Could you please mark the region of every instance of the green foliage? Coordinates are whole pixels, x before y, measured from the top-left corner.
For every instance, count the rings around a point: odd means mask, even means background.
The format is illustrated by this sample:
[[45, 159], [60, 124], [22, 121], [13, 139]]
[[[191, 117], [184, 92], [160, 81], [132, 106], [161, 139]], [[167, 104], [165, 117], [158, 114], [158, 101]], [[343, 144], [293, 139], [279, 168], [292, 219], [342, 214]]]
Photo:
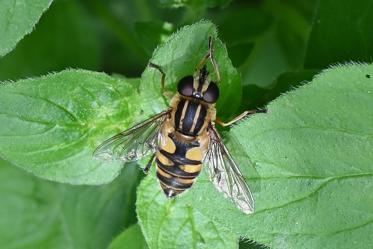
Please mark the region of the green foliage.
[[[170, 202], [164, 195], [153, 177], [149, 177], [143, 181], [138, 191], [137, 211], [144, 233], [151, 248], [167, 248], [186, 247], [188, 243], [193, 243], [199, 249], [214, 243], [213, 248], [235, 248], [234, 238], [241, 236], [266, 244], [273, 248], [319, 248], [326, 244], [330, 248], [362, 248], [370, 242], [371, 221], [373, 217], [371, 210], [373, 204], [371, 151], [373, 147], [372, 131], [373, 115], [373, 80], [366, 75], [373, 75], [373, 65], [350, 65], [330, 69], [317, 76], [312, 82], [271, 102], [268, 106], [268, 114], [258, 114], [231, 129], [228, 136], [228, 143], [252, 189], [256, 203], [256, 212], [249, 216], [242, 213], [229, 201], [216, 191], [205, 174], [199, 176], [198, 181], [189, 192]], [[173, 230], [172, 238], [164, 239]], [[258, 173], [253, 172], [253, 165]], [[182, 240], [183, 236], [191, 239]]]
[[[236, 248], [238, 243], [238, 239], [226, 226], [221, 226], [213, 221], [208, 216], [184, 201], [185, 195], [170, 201], [166, 198], [157, 181], [155, 175], [155, 170], [153, 170], [146, 179], [143, 180], [138, 190], [137, 211], [140, 224], [143, 229], [144, 235], [150, 248], [163, 248], [161, 249], [175, 248]], [[200, 195], [195, 195], [194, 187], [188, 193], [189, 198], [193, 198], [195, 203], [201, 201], [204, 197]], [[207, 207], [212, 212], [215, 208], [209, 205]], [[205, 180], [200, 177], [199, 181]]]
[[[245, 35], [240, 36], [245, 39], [254, 42], [255, 46], [245, 62], [241, 67], [243, 82], [246, 85], [256, 85], [264, 87], [268, 86], [282, 73], [292, 70], [292, 71], [301, 69], [305, 52], [309, 29], [309, 18], [310, 14], [305, 14], [299, 10], [303, 7], [308, 9], [313, 7], [315, 1], [309, 1], [309, 6], [300, 6], [294, 1], [284, 4], [279, 1], [268, 1], [268, 3], [257, 9], [250, 12], [258, 12], [254, 15], [250, 15], [250, 22], [254, 24], [258, 23], [261, 25], [255, 25], [249, 26], [251, 31]], [[264, 13], [263, 15], [259, 11]]]
[[[132, 1], [112, 0], [72, 1], [56, 0], [36, 25], [36, 23], [51, 1], [35, 1], [32, 5], [21, 1], [0, 1], [0, 91], [0, 248], [112, 248], [249, 248], [253, 249], [274, 248], [371, 248], [372, 212], [372, 121], [373, 65], [353, 63], [345, 66], [340, 63], [354, 61], [371, 61], [373, 37], [370, 31], [372, 4], [368, 1], [303, 0], [235, 1], [225, 0], [187, 1]], [[207, 36], [213, 36], [215, 53], [221, 72], [220, 97], [217, 106], [218, 116], [227, 121], [243, 110], [267, 106], [269, 113], [256, 115], [220, 133], [248, 182], [256, 200], [256, 213], [246, 216], [212, 186], [205, 168], [192, 188], [171, 201], [165, 197], [156, 179], [154, 167], [136, 190], [141, 174], [134, 162], [123, 167], [121, 162], [98, 161], [92, 158], [92, 152], [103, 140], [166, 108], [170, 102], [161, 92], [159, 71], [146, 66], [149, 61], [161, 66], [166, 73], [165, 90], [174, 94], [178, 81], [184, 76], [192, 74], [199, 60], [207, 51]], [[109, 183], [103, 186], [73, 186], [65, 183], [77, 185], [94, 185]], [[147, 163], [146, 157], [137, 164]], [[87, 70], [103, 71], [112, 75]], [[35, 30], [21, 41], [35, 27]], [[327, 69], [332, 64], [337, 66]]]
[[104, 139], [123, 129], [129, 124], [133, 122], [136, 111], [133, 104], [138, 103], [138, 96], [134, 87], [123, 79], [114, 78], [103, 74], [79, 70], [68, 70], [56, 74], [52, 74], [38, 78], [23, 80], [13, 83], [8, 82], [1, 85], [0, 98], [0, 124], [0, 156], [18, 166], [40, 177], [56, 181], [78, 184], [100, 184], [112, 181], [118, 174], [121, 168], [121, 162], [108, 162], [104, 167], [102, 162], [92, 159], [92, 150]]
[[372, 41], [373, 37], [371, 30], [373, 19], [372, 10], [373, 12], [373, 2], [369, 0], [354, 1], [344, 0], [340, 1], [334, 0], [324, 0], [320, 2], [308, 44], [307, 54], [305, 62], [305, 67], [310, 68], [322, 68], [334, 63], [348, 62], [353, 61], [361, 61], [372, 62], [373, 45]]
[[19, 1], [15, 0], [2, 0], [0, 3], [0, 32], [1, 36], [0, 41], [0, 58], [6, 54], [11, 51], [22, 38], [26, 35], [31, 32], [35, 25], [38, 21], [45, 10], [49, 7], [53, 0], [36, 0], [31, 3], [24, 0]]
[[[178, 81], [183, 77], [189, 75], [193, 75], [196, 66], [208, 50], [208, 37], [211, 36], [214, 41], [214, 55], [219, 66], [221, 78], [220, 87], [221, 94], [218, 101], [217, 106], [220, 116], [226, 116], [231, 115], [239, 107], [241, 100], [241, 93], [240, 76], [230, 61], [225, 47], [221, 41], [217, 38], [217, 31], [215, 26], [211, 22], [203, 21], [196, 24], [189, 26], [183, 28], [173, 35], [163, 44], [156, 49], [150, 61], [162, 67], [163, 71], [166, 73], [165, 90], [175, 92]], [[143, 102], [153, 102], [148, 106], [153, 106], [153, 110], [159, 111], [165, 108], [165, 104], [160, 107], [154, 102], [155, 98], [162, 98], [160, 86], [161, 75], [160, 72], [152, 68], [147, 67], [141, 76], [140, 92], [142, 96]], [[216, 74], [211, 72], [212, 81], [216, 79]], [[209, 71], [213, 72], [212, 66], [208, 63]], [[231, 106], [229, 110], [222, 108], [227, 105]]]
[[[260, 192], [256, 193], [257, 211], [245, 225], [255, 241], [271, 240], [270, 244], [274, 249], [283, 246], [287, 248], [318, 248], [325, 244], [330, 248], [365, 248], [371, 241], [368, 234], [372, 227], [371, 223], [373, 202], [372, 187], [372, 176], [371, 151], [373, 147], [372, 130], [373, 115], [372, 106], [373, 82], [370, 77], [373, 73], [373, 66], [356, 64], [329, 69], [316, 77], [312, 82], [268, 104], [268, 114], [260, 115], [240, 124], [231, 130], [230, 137], [241, 145], [256, 167], [260, 177]], [[268, 224], [268, 231], [262, 224]], [[255, 190], [256, 179], [252, 183]]]
[[133, 223], [135, 189], [138, 181], [139, 171], [133, 167], [126, 168], [121, 176], [107, 186], [74, 186], [49, 182], [37, 178], [18, 169], [4, 161], [0, 161], [0, 190], [1, 198], [0, 213], [1, 217], [0, 226], [0, 247], [9, 249], [24, 248], [32, 249], [49, 248], [65, 249], [80, 248], [105, 248], [114, 236], [119, 233], [121, 229]]
[[92, 20], [84, 9], [76, 1], [65, 1], [61, 2], [57, 1], [51, 7], [43, 16], [37, 26], [37, 29], [25, 38], [17, 45], [17, 49], [6, 56], [0, 61], [0, 80], [13, 80], [25, 77], [30, 75], [37, 76], [53, 71], [59, 71], [68, 68], [81, 68], [95, 70], [99, 68], [100, 59], [99, 38], [93, 27]]

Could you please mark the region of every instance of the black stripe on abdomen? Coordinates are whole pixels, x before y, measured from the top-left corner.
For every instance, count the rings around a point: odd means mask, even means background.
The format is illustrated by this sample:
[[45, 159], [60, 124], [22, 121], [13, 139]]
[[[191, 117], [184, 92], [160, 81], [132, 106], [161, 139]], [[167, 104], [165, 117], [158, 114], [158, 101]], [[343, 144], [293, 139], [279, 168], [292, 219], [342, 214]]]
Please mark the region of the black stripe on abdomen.
[[171, 177], [167, 177], [163, 175], [158, 171], [162, 170], [158, 168], [157, 174], [157, 178], [158, 178], [160, 182], [167, 186], [168, 188], [172, 188], [178, 190], [184, 190], [189, 188], [192, 186], [193, 182], [189, 183], [184, 183], [178, 180], [182, 179], [183, 178]]
[[[157, 159], [156, 160], [157, 166], [167, 173], [172, 175], [176, 177], [189, 178], [195, 178], [199, 175], [200, 171], [191, 173], [185, 171], [180, 168], [180, 165], [167, 166], [163, 164]], [[194, 166], [196, 167], [200, 166], [198, 165], [200, 164], [196, 165]]]
[[[198, 142], [186, 143], [177, 140], [173, 135], [174, 134], [169, 134], [169, 136], [172, 140], [176, 148], [173, 153], [168, 152], [160, 148], [156, 155], [158, 155], [156, 159], [157, 169], [157, 177], [164, 192], [168, 197], [172, 197], [177, 195], [189, 188], [193, 185], [195, 179], [199, 174], [201, 170], [202, 164], [201, 160], [193, 160], [186, 157], [187, 151], [201, 145]], [[167, 166], [163, 163], [161, 162], [167, 162]], [[166, 159], [162, 158], [165, 157]]]

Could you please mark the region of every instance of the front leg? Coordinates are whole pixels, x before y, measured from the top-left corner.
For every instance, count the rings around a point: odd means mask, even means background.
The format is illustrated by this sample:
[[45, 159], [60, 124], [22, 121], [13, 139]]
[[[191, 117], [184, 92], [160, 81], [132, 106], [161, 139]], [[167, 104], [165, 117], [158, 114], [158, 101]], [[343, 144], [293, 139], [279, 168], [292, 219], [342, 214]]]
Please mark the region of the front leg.
[[165, 79], [166, 75], [161, 66], [158, 65], [153, 63], [149, 62], [148, 66], [155, 69], [159, 71], [161, 75], [161, 94], [168, 99], [170, 99], [172, 98], [174, 94], [171, 92], [165, 91]]

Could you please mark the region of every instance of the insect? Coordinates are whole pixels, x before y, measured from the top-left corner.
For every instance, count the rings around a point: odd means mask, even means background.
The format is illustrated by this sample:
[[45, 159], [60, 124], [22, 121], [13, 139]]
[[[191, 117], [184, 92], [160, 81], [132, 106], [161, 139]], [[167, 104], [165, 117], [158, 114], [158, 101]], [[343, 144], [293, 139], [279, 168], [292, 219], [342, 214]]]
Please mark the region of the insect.
[[[137, 160], [144, 156], [152, 155], [144, 170], [146, 174], [155, 160], [158, 180], [162, 189], [167, 197], [173, 197], [190, 188], [199, 174], [203, 165], [207, 166], [214, 186], [227, 197], [231, 199], [239, 209], [248, 214], [254, 212], [254, 201], [251, 193], [238, 167], [224, 144], [215, 127], [215, 123], [224, 126], [230, 125], [256, 111], [246, 111], [226, 124], [216, 117], [215, 104], [219, 96], [219, 89], [220, 75], [218, 65], [213, 57], [212, 38], [209, 36], [208, 51], [198, 64], [193, 75], [188, 75], [180, 80], [177, 87], [178, 91], [172, 98], [168, 109], [103, 142], [94, 152], [95, 158], [122, 160], [126, 162]], [[163, 90], [166, 75], [160, 66], [149, 62], [149, 66], [161, 72], [161, 85]], [[216, 80], [212, 80], [206, 66], [209, 60], [214, 71]]]

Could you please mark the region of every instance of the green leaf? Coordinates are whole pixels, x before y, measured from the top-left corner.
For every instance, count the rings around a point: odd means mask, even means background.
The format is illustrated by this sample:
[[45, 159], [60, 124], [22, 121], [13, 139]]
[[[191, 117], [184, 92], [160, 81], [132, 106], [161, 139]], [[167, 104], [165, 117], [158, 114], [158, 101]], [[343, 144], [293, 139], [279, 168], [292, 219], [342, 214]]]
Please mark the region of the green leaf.
[[360, 61], [371, 62], [373, 54], [373, 34], [371, 30], [373, 19], [372, 10], [373, 12], [373, 2], [369, 0], [354, 1], [344, 0], [340, 1], [336, 0], [322, 0], [319, 4], [314, 22], [308, 43], [306, 58], [304, 64], [305, 68], [324, 68], [331, 64], [354, 61]]
[[44, 11], [46, 11], [52, 2], [52, 0], [36, 0], [31, 3], [24, 0], [2, 0], [0, 3], [0, 32], [1, 36], [0, 41], [0, 57], [3, 56], [12, 50], [21, 39], [26, 35], [31, 32], [35, 25], [37, 23]]
[[68, 68], [98, 69], [100, 64], [100, 52], [99, 35], [96, 30], [94, 20], [88, 15], [86, 10], [76, 1], [57, 1], [51, 7], [42, 17], [35, 30], [18, 44], [16, 49], [0, 60], [0, 80], [14, 80], [27, 77], [43, 75], [49, 72], [62, 70]]
[[125, 249], [129, 248], [134, 249], [146, 249], [148, 248], [146, 244], [146, 242], [142, 234], [140, 226], [138, 224], [134, 224], [128, 228], [114, 239], [110, 245], [108, 249]]
[[[192, 210], [193, 214], [198, 214], [198, 218], [194, 219], [195, 228], [185, 228], [184, 234], [194, 234], [198, 231], [198, 236], [190, 236], [189, 243], [202, 243], [206, 240], [204, 236], [212, 233], [211, 227], [215, 227], [214, 236], [224, 236], [226, 229], [230, 231], [229, 238], [242, 236], [274, 248], [304, 249], [325, 248], [370, 248], [373, 216], [373, 178], [372, 156], [373, 140], [373, 65], [353, 64], [328, 69], [314, 78], [312, 82], [282, 96], [268, 104], [268, 114], [258, 114], [233, 127], [227, 136], [228, 146], [249, 183], [256, 201], [256, 212], [251, 215], [246, 215], [239, 211], [233, 204], [214, 189], [205, 172], [199, 176], [197, 181], [188, 192], [168, 202], [153, 177], [142, 182], [138, 192], [137, 210], [142, 227], [150, 248], [159, 248], [168, 231], [178, 231]], [[213, 248], [236, 248], [231, 245], [219, 245]], [[166, 248], [175, 248], [174, 241]], [[198, 227], [207, 223], [212, 225]], [[253, 172], [253, 165], [258, 175]], [[183, 217], [178, 220], [174, 217]]]
[[56, 74], [52, 74], [38, 78], [22, 80], [14, 83], [5, 83], [0, 86], [0, 156], [14, 164], [38, 176], [55, 181], [66, 182], [76, 184], [100, 184], [112, 181], [118, 174], [121, 168], [121, 162], [104, 162], [93, 159], [92, 154], [95, 147], [110, 136], [127, 128], [129, 123], [133, 124], [135, 118], [144, 118], [137, 107], [139, 100], [135, 89], [126, 80], [110, 77], [104, 74], [80, 70], [68, 70]]
[[10, 249], [22, 248], [35, 249], [46, 248], [67, 249], [82, 248], [86, 249], [90, 248], [95, 249], [106, 248], [109, 244], [111, 239], [119, 233], [122, 228], [134, 222], [135, 215], [134, 208], [134, 195], [139, 178], [139, 170], [134, 167], [127, 167], [119, 178], [108, 185], [97, 187], [73, 186], [48, 182], [37, 178], [20, 170], [0, 159], [0, 193], [1, 197], [0, 214], [0, 247]]
[[[137, 210], [138, 218], [148, 245], [150, 249], [192, 248], [205, 249], [212, 248], [227, 248], [237, 248], [238, 244], [238, 240], [230, 230], [215, 223], [205, 215], [190, 205], [186, 205], [181, 198], [171, 200], [166, 197], [161, 189], [155, 177], [155, 171], [154, 170], [143, 180], [138, 189], [137, 200]], [[201, 201], [201, 196], [195, 196], [195, 201]], [[213, 213], [213, 208], [209, 210]], [[188, 195], [193, 193], [188, 192]]]
[[[239, 107], [241, 100], [241, 92], [240, 75], [234, 67], [228, 57], [227, 51], [223, 43], [217, 37], [217, 30], [215, 25], [207, 21], [203, 21], [189, 26], [184, 27], [174, 34], [163, 44], [156, 49], [150, 61], [162, 67], [166, 75], [165, 90], [174, 93], [176, 92], [177, 82], [183, 77], [187, 75], [193, 75], [195, 68], [201, 59], [208, 51], [208, 37], [212, 35], [213, 39], [214, 55], [219, 66], [221, 78], [221, 82], [219, 83], [220, 95], [217, 105], [219, 111], [217, 115], [225, 117], [234, 114], [234, 111]], [[157, 70], [147, 67], [143, 73], [141, 79], [140, 91], [144, 103], [152, 108], [155, 113], [165, 109], [169, 100], [164, 100], [161, 91], [161, 74]], [[211, 63], [207, 63], [213, 80], [216, 78], [211, 67]], [[229, 110], [223, 107], [229, 105]], [[155, 99], [159, 100], [157, 103]]]

